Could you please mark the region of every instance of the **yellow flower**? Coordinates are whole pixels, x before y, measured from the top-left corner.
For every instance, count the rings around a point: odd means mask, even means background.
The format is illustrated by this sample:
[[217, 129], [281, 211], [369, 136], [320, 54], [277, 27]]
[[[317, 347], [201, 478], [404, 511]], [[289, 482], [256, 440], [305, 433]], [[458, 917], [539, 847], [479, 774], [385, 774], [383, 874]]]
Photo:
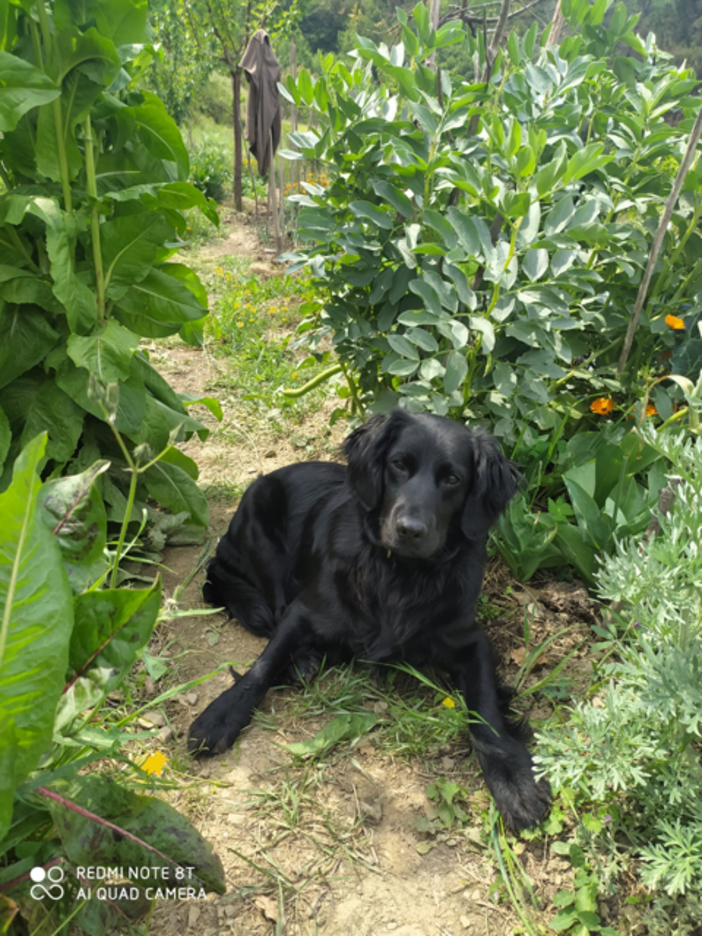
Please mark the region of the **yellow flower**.
[[281, 309], [281, 311], [287, 312], [288, 311], [288, 307], [286, 306], [282, 306]]
[[589, 406], [591, 411], [600, 415], [606, 415], [612, 412], [615, 407], [613, 400], [609, 398], [600, 397], [593, 401], [593, 403]]
[[145, 762], [141, 765], [141, 769], [150, 775], [157, 774], [155, 775], [161, 776], [164, 768], [169, 762], [168, 757], [163, 753], [159, 751], [155, 751], [146, 758]]
[[451, 709], [455, 708], [455, 703], [453, 699], [449, 697], [443, 699], [441, 704], [445, 707]]
[[671, 314], [667, 314], [664, 320], [669, 327], [674, 330], [685, 330], [685, 324], [683, 320]]
[[240, 328], [244, 326], [244, 322], [242, 321], [238, 321], [236, 326]]
[[281, 320], [282, 322], [286, 322], [287, 320], [286, 316], [285, 318], [284, 316]]
[[222, 276], [224, 271], [223, 272], [223, 268], [221, 266], [217, 266], [219, 267], [216, 267], [215, 272], [218, 274], [216, 275]]
[[291, 378], [294, 379], [295, 379], [297, 375], [296, 372], [294, 372], [291, 374]]
[[648, 417], [653, 416], [658, 414], [657, 410], [654, 404], [648, 403], [646, 409], [646, 416]]
[[249, 318], [249, 323], [254, 323], [255, 320], [253, 318]]
[[226, 278], [230, 283], [232, 279], [231, 273], [227, 272], [226, 274]]

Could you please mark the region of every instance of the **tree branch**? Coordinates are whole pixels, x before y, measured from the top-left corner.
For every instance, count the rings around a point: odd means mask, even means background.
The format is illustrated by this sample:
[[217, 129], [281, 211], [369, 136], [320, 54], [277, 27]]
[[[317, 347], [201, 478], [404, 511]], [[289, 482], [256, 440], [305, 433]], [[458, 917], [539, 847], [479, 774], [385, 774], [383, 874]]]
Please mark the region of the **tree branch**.
[[623, 349], [618, 363], [616, 373], [618, 377], [624, 371], [631, 348], [641, 312], [643, 308], [652, 276], [662, 245], [667, 228], [671, 218], [686, 176], [691, 166], [702, 131], [702, 108], [701, 106], [691, 132], [687, 148], [670, 193], [655, 236], [644, 275], [640, 286], [639, 291], [625, 338]]

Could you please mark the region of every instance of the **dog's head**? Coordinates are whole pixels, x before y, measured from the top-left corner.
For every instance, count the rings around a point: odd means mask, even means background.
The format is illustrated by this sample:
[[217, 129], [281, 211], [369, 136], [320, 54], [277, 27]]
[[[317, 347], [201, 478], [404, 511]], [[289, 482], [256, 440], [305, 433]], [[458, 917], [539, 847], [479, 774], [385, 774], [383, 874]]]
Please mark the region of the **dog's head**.
[[462, 536], [470, 540], [482, 539], [515, 493], [520, 476], [514, 465], [503, 455], [494, 439], [484, 430], [469, 430], [453, 420], [431, 415], [412, 415], [399, 408], [388, 415], [376, 416], [354, 431], [346, 440], [344, 448], [348, 461], [348, 483], [364, 508], [378, 513], [380, 540], [384, 548], [408, 559], [430, 560], [440, 555], [451, 537]]

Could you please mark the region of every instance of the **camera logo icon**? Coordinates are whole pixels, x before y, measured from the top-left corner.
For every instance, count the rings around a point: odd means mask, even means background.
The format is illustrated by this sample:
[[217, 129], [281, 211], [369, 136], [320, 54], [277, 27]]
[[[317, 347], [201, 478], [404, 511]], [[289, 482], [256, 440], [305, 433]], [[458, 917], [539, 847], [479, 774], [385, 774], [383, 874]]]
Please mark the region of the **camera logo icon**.
[[[40, 866], [33, 867], [30, 872], [30, 878], [34, 883], [30, 890], [30, 893], [33, 899], [42, 900], [46, 897], [52, 900], [59, 900], [64, 896], [65, 890], [61, 883], [64, 879], [64, 870], [59, 866], [55, 865], [46, 869]], [[46, 886], [44, 882], [49, 882]]]

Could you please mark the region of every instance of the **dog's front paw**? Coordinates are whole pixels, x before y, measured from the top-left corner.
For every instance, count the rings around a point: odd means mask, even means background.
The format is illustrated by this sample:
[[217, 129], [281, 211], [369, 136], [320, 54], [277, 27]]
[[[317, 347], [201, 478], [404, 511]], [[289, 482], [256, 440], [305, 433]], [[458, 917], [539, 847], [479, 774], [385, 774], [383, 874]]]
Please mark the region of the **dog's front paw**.
[[248, 706], [242, 706], [238, 684], [216, 698], [191, 725], [189, 730], [188, 749], [192, 754], [203, 756], [221, 754], [233, 745], [241, 731], [250, 723], [253, 712]]
[[505, 824], [514, 831], [531, 828], [539, 824], [547, 814], [551, 800], [551, 787], [545, 779], [536, 782], [533, 763], [527, 751], [520, 744], [516, 743], [491, 747], [488, 751], [480, 751], [480, 759], [486, 781]]

